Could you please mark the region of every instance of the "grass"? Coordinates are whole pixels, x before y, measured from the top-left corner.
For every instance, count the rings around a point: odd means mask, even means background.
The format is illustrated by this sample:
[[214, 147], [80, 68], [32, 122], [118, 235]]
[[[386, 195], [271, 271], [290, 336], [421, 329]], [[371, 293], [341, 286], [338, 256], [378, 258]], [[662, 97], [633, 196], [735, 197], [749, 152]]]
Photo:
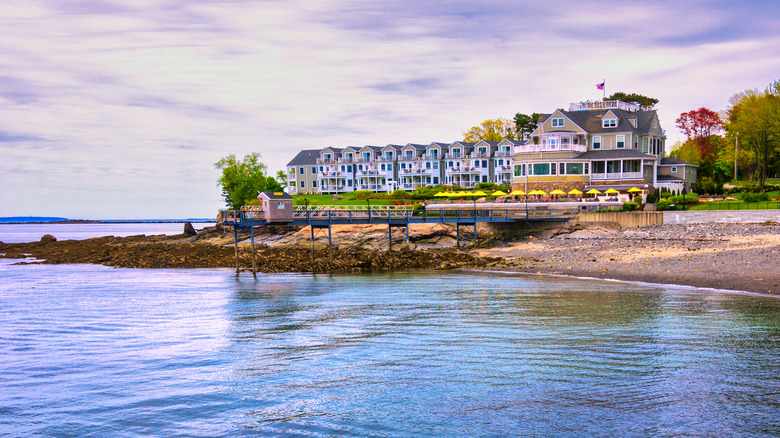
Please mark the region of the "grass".
[[[758, 187], [758, 181], [739, 180], [741, 181], [731, 182], [729, 183], [738, 187]], [[764, 185], [780, 185], [780, 178], [767, 178]]]
[[[342, 194], [343, 199], [337, 200], [333, 200], [333, 194], [318, 194], [294, 195], [295, 205], [300, 205], [298, 200], [303, 199], [309, 199], [314, 205], [323, 206], [336, 206], [369, 205], [367, 199], [353, 200], [350, 194]], [[407, 203], [413, 202], [412, 200], [404, 199], [370, 199], [370, 205], [392, 205], [397, 201], [403, 201]]]
[[718, 202], [704, 203], [696, 205], [690, 205], [686, 206], [686, 209], [694, 211], [723, 210], [770, 210], [778, 209], [778, 201], [767, 201], [747, 203], [742, 201], [716, 201]]

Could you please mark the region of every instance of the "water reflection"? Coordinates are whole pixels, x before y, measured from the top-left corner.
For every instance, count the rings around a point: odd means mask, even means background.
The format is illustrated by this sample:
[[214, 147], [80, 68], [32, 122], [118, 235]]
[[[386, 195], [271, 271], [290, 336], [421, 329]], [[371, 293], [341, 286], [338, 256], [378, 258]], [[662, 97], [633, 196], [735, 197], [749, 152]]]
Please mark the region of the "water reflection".
[[246, 427], [274, 434], [355, 434], [361, 436], [503, 435], [508, 433], [553, 435], [656, 434], [665, 435], [698, 431], [704, 434], [760, 434], [775, 430], [771, 419], [780, 402], [776, 389], [780, 381], [772, 372], [778, 364], [778, 300], [680, 290], [663, 290], [628, 284], [539, 278], [449, 274], [413, 274], [386, 276], [276, 276], [253, 282], [241, 281], [231, 304], [232, 338], [237, 342], [234, 353], [242, 359], [235, 379], [263, 388]]

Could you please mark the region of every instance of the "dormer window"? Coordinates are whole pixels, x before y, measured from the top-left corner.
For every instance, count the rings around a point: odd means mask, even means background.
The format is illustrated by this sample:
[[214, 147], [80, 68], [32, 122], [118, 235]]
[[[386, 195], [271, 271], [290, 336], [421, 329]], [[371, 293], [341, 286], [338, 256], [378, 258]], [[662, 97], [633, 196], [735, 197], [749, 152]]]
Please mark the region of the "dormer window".
[[603, 119], [603, 128], [615, 128], [617, 125], [617, 120], [615, 119]]
[[552, 121], [552, 127], [563, 127], [564, 125], [564, 119], [562, 118], [553, 118]]

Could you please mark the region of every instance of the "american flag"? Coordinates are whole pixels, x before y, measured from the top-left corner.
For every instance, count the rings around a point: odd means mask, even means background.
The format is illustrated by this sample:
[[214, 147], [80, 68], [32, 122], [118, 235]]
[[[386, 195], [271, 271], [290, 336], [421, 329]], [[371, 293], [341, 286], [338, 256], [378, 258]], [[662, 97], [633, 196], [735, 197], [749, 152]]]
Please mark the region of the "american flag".
[[604, 90], [605, 85], [605, 81], [599, 84], [596, 84], [597, 89], [600, 90]]

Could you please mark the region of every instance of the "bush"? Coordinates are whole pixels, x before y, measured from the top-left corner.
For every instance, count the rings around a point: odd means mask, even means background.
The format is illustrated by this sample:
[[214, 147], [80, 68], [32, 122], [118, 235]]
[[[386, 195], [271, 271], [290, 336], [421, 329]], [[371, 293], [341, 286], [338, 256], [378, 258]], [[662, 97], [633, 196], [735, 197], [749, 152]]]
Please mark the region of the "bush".
[[496, 190], [497, 185], [493, 183], [487, 182], [481, 182], [476, 184], [476, 188], [480, 190]]
[[657, 202], [657, 208], [659, 211], [663, 211], [670, 210], [671, 208], [672, 203], [673, 202], [668, 199], [662, 199]]
[[399, 189], [398, 190], [394, 190], [391, 194], [392, 197], [395, 198], [403, 198], [407, 196], [407, 192], [405, 190]]
[[760, 202], [769, 200], [768, 194], [764, 192], [756, 193], [747, 192], [743, 192], [741, 197], [744, 202]]
[[699, 199], [698, 193], [692, 192], [690, 193], [685, 194], [684, 199], [686, 204], [694, 204], [698, 203]]
[[638, 203], [634, 202], [625, 202], [623, 205], [623, 211], [634, 211], [638, 209], [639, 205]]

